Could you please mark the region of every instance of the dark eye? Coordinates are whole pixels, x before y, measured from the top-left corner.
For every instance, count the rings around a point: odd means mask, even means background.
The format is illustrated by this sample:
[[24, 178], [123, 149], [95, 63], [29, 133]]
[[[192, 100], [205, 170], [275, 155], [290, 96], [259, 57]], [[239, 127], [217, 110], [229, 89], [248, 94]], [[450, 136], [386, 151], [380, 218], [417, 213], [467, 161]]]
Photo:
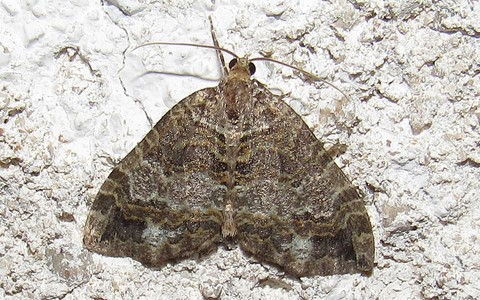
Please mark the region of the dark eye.
[[229, 63], [229, 69], [232, 69], [237, 63], [237, 59], [236, 58], [232, 59]]
[[255, 73], [256, 69], [255, 65], [254, 64], [250, 62], [249, 65], [249, 71], [250, 75], [253, 75]]

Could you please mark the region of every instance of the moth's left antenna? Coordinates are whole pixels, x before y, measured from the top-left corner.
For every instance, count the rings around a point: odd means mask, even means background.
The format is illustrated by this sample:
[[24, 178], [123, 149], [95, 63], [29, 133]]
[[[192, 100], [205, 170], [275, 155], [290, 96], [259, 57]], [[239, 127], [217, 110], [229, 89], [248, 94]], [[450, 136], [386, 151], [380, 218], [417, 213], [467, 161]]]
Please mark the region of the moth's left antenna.
[[217, 51], [216, 51], [221, 64], [222, 64], [223, 76], [221, 77], [225, 77], [228, 73], [228, 69], [226, 65], [224, 57], [222, 51], [218, 50], [221, 49], [221, 48], [217, 39], [214, 28], [212, 18], [210, 15], [209, 18], [210, 26], [211, 30], [211, 34], [214, 45], [217, 49]]

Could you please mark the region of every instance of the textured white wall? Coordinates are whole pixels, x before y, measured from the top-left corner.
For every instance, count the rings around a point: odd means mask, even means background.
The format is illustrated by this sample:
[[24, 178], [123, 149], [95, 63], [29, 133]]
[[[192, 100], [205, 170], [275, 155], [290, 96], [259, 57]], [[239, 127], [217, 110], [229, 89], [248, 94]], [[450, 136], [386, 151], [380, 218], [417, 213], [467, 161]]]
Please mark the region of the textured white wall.
[[[92, 299], [200, 299], [220, 293], [222, 299], [414, 299], [418, 298], [469, 299], [479, 298], [478, 279], [480, 275], [480, 208], [479, 204], [480, 178], [479, 124], [480, 4], [475, 1], [267, 1], [129, 1], [59, 0], [27, 1], [0, 0], [0, 299]], [[290, 96], [287, 100], [331, 149], [342, 149], [336, 162], [365, 193], [377, 243], [377, 265], [371, 277], [352, 275], [290, 279], [273, 267], [260, 265], [237, 250], [221, 250], [199, 262], [190, 260], [157, 270], [149, 269], [130, 259], [110, 258], [91, 253], [82, 247], [82, 230], [91, 201], [114, 164], [127, 154], [169, 108], [186, 96], [203, 87], [215, 85], [220, 75], [215, 52], [185, 47], [147, 47], [131, 52], [133, 47], [152, 41], [171, 41], [211, 44], [208, 15], [213, 17], [221, 45], [241, 55], [262, 53], [312, 72], [341, 88], [351, 99], [345, 100], [333, 89], [304, 80], [289, 69], [269, 64], [257, 64], [258, 80]]]

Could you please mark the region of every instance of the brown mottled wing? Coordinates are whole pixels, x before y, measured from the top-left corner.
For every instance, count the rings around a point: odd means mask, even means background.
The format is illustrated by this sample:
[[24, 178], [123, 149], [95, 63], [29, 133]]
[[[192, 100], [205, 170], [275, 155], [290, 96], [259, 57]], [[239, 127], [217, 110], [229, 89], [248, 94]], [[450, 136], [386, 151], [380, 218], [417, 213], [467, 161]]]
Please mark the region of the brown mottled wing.
[[219, 184], [222, 170], [225, 166], [218, 161], [216, 151], [222, 143], [212, 124], [218, 123], [218, 100], [216, 88], [208, 88], [194, 93], [173, 107], [155, 126], [146, 136], [115, 168], [102, 186], [94, 201], [84, 229], [84, 243], [88, 249], [108, 256], [129, 256], [149, 266], [161, 266], [167, 262], [204, 254], [216, 249], [221, 237], [221, 215], [226, 187]]
[[373, 268], [374, 256], [374, 241], [371, 225], [361, 195], [327, 153], [320, 142], [298, 114], [282, 101], [281, 97], [273, 95], [261, 83], [255, 82], [252, 88], [253, 101], [257, 102], [250, 124], [255, 124], [242, 139], [236, 170], [237, 184], [243, 187], [237, 192], [237, 214], [235, 220], [237, 224], [239, 244], [244, 251], [264, 262], [268, 262], [282, 267], [291, 274], [299, 276], [340, 274], [362, 272], [367, 273]]

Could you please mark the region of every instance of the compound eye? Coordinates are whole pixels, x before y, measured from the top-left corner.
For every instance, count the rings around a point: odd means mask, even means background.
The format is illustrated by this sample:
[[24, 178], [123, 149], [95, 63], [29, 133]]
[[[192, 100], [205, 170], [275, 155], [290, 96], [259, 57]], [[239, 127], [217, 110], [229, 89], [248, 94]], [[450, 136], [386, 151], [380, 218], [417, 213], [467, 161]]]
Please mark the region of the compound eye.
[[250, 61], [249, 66], [249, 71], [250, 75], [253, 75], [254, 74], [256, 70], [256, 66], [252, 63]]
[[229, 69], [232, 69], [237, 63], [237, 59], [236, 58], [232, 59], [229, 63]]

